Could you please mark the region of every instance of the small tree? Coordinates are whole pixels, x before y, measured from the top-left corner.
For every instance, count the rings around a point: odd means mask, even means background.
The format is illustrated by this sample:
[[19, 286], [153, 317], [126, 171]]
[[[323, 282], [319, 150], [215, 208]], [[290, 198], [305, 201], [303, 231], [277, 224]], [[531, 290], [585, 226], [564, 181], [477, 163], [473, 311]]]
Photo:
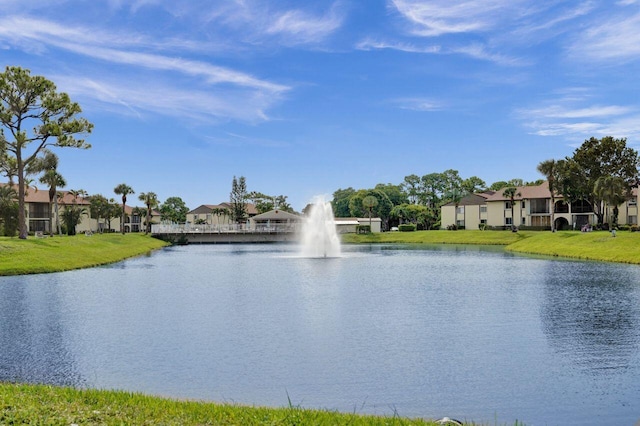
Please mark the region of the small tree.
[[186, 223], [186, 215], [189, 210], [183, 200], [179, 197], [169, 197], [160, 207], [161, 220], [166, 221], [170, 221], [174, 223]]
[[39, 173], [43, 173], [39, 180], [42, 183], [48, 186], [49, 190], [49, 228], [50, 236], [53, 236], [53, 216], [55, 211], [58, 233], [60, 233], [58, 204], [57, 201], [57, 188], [66, 186], [66, 182], [62, 175], [57, 170], [59, 160], [56, 154], [48, 150], [43, 150], [43, 156], [35, 160], [30, 165], [28, 172]]
[[599, 199], [602, 199], [605, 204], [605, 212], [609, 210], [607, 206], [613, 206], [613, 213], [612, 224], [614, 227], [618, 225], [619, 207], [617, 207], [628, 199], [628, 189], [623, 179], [619, 177], [609, 176], [602, 176], [595, 181], [594, 191]]
[[121, 232], [124, 236], [125, 232], [125, 206], [127, 199], [127, 195], [134, 194], [134, 190], [131, 187], [124, 183], [122, 183], [114, 188], [114, 194], [121, 195], [122, 201], [121, 222], [120, 224]]
[[66, 204], [61, 216], [67, 230], [67, 235], [71, 236], [76, 235], [76, 228], [83, 216], [87, 214], [87, 210], [78, 204], [78, 197], [87, 195], [85, 191], [81, 189], [79, 190], [70, 190], [69, 193], [73, 196], [71, 204]]
[[93, 125], [85, 119], [76, 117], [81, 113], [80, 105], [71, 101], [67, 93], [57, 93], [54, 83], [40, 76], [31, 76], [29, 70], [8, 66], [4, 73], [0, 73], [0, 123], [4, 129], [0, 128], [0, 153], [2, 168], [6, 174], [9, 168], [9, 177], [18, 175], [18, 216], [19, 238], [27, 239], [27, 228], [25, 210], [26, 171], [30, 164], [35, 161], [39, 153], [48, 146], [86, 148], [91, 147], [82, 139], [76, 139], [75, 135], [91, 132]]
[[13, 187], [9, 185], [0, 186], [0, 218], [3, 224], [3, 231], [4, 235], [13, 237], [17, 230], [18, 203], [17, 202], [17, 193]]
[[151, 226], [152, 210], [157, 208], [159, 204], [157, 196], [154, 192], [150, 192], [144, 193], [144, 192], [139, 195], [139, 200], [143, 202], [147, 208], [146, 213], [146, 222], [145, 233], [147, 234], [151, 232]]
[[[107, 219], [112, 209], [111, 204], [107, 198], [99, 194], [97, 194], [90, 197], [90, 212], [91, 216], [95, 218], [98, 225], [98, 230], [101, 234], [103, 232], [103, 228], [100, 223], [100, 219]], [[117, 213], [119, 215], [119, 205]]]
[[550, 211], [551, 215], [551, 231], [555, 233], [555, 204], [556, 184], [558, 172], [557, 162], [552, 159], [546, 160], [538, 164], [537, 170], [546, 177], [548, 183], [548, 187], [550, 192], [551, 202], [551, 207]]
[[231, 213], [232, 219], [237, 223], [243, 222], [247, 216], [247, 211], [246, 206], [248, 197], [245, 177], [236, 178], [234, 175], [232, 182], [232, 187], [230, 195], [230, 203], [232, 208]]
[[369, 196], [364, 197], [362, 201], [363, 207], [368, 210], [369, 224], [369, 228], [371, 231], [372, 220], [371, 220], [373, 208], [377, 206], [378, 202], [377, 198], [371, 195], [367, 195]]
[[516, 228], [514, 221], [515, 217], [514, 216], [514, 208], [515, 198], [521, 196], [520, 192], [518, 192], [517, 188], [513, 187], [509, 187], [505, 189], [504, 188], [503, 195], [504, 197], [509, 198], [510, 202], [511, 210], [512, 230], [515, 230]]

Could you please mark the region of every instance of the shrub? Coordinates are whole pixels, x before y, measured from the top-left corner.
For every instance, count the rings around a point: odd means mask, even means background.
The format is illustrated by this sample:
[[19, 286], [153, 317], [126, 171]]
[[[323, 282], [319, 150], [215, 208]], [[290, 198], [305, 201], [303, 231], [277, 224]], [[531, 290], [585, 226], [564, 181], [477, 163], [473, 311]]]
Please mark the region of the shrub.
[[458, 228], [458, 226], [454, 224], [450, 224], [452, 225], [448, 225], [446, 229], [449, 230], [457, 230]]
[[366, 234], [371, 233], [371, 226], [369, 225], [356, 225], [356, 234]]
[[633, 232], [638, 232], [639, 230], [639, 229], [638, 225], [634, 225], [636, 224], [632, 225], [631, 224], [630, 231]]
[[401, 232], [411, 232], [416, 231], [416, 225], [414, 224], [401, 224], [398, 226], [398, 230]]

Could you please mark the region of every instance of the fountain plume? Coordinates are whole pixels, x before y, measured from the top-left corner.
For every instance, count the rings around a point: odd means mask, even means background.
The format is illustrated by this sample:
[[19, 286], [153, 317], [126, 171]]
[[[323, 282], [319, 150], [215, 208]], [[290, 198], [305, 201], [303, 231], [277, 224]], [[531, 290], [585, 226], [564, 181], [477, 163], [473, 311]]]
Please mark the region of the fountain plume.
[[323, 257], [339, 257], [341, 252], [340, 245], [340, 241], [337, 234], [331, 203], [325, 201], [324, 197], [316, 196], [313, 200], [302, 229], [302, 255], [306, 257], [322, 258]]

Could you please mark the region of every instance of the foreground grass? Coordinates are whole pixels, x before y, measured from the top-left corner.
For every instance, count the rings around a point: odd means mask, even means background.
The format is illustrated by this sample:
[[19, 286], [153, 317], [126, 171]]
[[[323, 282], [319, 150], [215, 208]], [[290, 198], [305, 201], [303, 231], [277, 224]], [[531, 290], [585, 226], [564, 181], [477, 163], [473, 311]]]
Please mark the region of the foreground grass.
[[84, 235], [37, 238], [31, 237], [25, 240], [14, 238], [0, 237], [0, 275], [12, 275], [56, 272], [89, 267], [110, 263], [147, 253], [166, 245], [164, 242], [143, 234], [132, 233], [124, 235], [118, 234], [95, 234], [90, 237]]
[[348, 234], [342, 236], [342, 242], [347, 243], [394, 243], [417, 244], [464, 244], [487, 245], [503, 245], [507, 251], [532, 254], [555, 256], [588, 260], [640, 264], [640, 233], [618, 232], [615, 238], [607, 231], [597, 231], [586, 233], [575, 231], [562, 231], [553, 233], [546, 231], [522, 231], [515, 233], [507, 231], [481, 231], [471, 230], [449, 231], [438, 230], [431, 231], [380, 233], [364, 235]]
[[427, 425], [434, 426], [438, 424], [429, 420], [403, 418], [396, 416], [375, 416], [319, 410], [304, 409], [293, 406], [282, 408], [250, 407], [233, 404], [221, 404], [187, 401], [179, 401], [119, 391], [82, 390], [70, 388], [62, 388], [40, 385], [28, 385], [0, 383], [0, 424], [91, 425], [95, 424], [108, 425], [297, 425]]

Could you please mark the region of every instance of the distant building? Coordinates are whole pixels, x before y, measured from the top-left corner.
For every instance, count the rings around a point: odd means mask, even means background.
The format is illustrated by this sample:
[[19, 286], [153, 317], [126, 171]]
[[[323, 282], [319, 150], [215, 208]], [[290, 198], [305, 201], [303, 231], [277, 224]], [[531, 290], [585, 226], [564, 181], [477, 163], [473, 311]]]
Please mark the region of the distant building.
[[377, 233], [381, 232], [381, 224], [382, 222], [380, 218], [376, 217], [371, 219], [367, 218], [336, 218], [334, 219], [336, 226], [337, 232], [338, 234], [351, 233], [357, 233], [357, 227], [361, 225], [365, 225], [367, 226], [371, 224], [371, 233]]
[[[186, 219], [187, 223], [196, 224], [219, 225], [228, 225], [232, 224], [232, 219], [231, 215], [232, 207], [231, 203], [226, 202], [215, 205], [211, 204], [204, 204], [188, 212]], [[258, 212], [254, 204], [246, 203], [248, 219], [250, 219], [258, 214]]]
[[[555, 195], [555, 205], [551, 206], [551, 193], [548, 187], [548, 181], [540, 185], [517, 187], [512, 216], [511, 200], [503, 195], [504, 189], [491, 193], [471, 194], [463, 198], [457, 206], [453, 203], [444, 204], [441, 208], [441, 229], [453, 224], [466, 229], [477, 229], [481, 225], [496, 228], [523, 227], [547, 228], [551, 230], [551, 211], [554, 210], [555, 229], [579, 229], [584, 225], [597, 225], [597, 217], [592, 206], [587, 201], [577, 201], [570, 204], [564, 201], [562, 195]], [[638, 189], [634, 188], [630, 199], [619, 206], [618, 223], [623, 224], [634, 225], [638, 224]], [[610, 206], [605, 213], [605, 222], [611, 221], [614, 209]]]
[[[29, 187], [25, 199], [25, 208], [27, 229], [30, 234], [36, 233], [49, 234], [49, 217], [53, 216], [52, 221], [55, 233], [57, 224], [54, 204], [49, 209], [49, 194], [48, 189], [41, 189]], [[90, 207], [90, 197], [75, 197], [68, 191], [58, 190], [58, 214], [62, 216], [66, 206], [76, 204], [86, 210], [76, 228], [76, 233], [93, 232], [120, 232], [120, 216], [111, 219], [110, 223], [102, 217], [99, 221], [91, 216]], [[146, 220], [146, 207], [140, 207], [141, 214], [137, 214], [135, 208], [125, 205], [125, 232], [145, 232]], [[160, 217], [159, 212], [152, 210], [151, 223], [160, 223]], [[64, 223], [60, 216], [60, 224]], [[2, 186], [7, 185], [0, 183]]]

